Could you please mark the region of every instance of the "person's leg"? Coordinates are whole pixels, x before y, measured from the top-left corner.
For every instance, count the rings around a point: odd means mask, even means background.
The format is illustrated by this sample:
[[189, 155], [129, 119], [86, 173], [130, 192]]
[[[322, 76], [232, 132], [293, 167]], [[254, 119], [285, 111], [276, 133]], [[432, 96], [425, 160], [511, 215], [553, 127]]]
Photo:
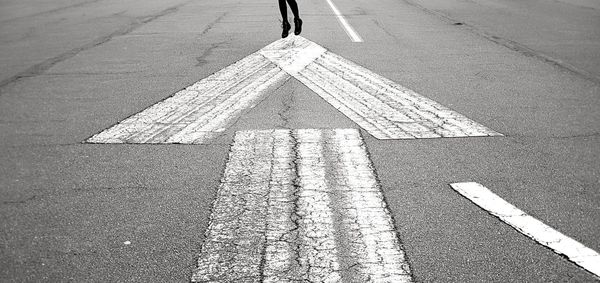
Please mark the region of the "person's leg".
[[282, 17], [282, 30], [283, 28], [282, 34], [282, 38], [283, 38], [287, 37], [291, 28], [291, 26], [288, 20], [287, 15], [287, 9], [286, 0], [280, 0], [278, 1], [280, 10]]
[[297, 2], [296, 4], [296, 0], [287, 0], [288, 4], [294, 15], [294, 19], [295, 29], [294, 33], [295, 35], [299, 35], [301, 32], [302, 21], [299, 16], [299, 12]]
[[279, 0], [278, 3], [279, 3], [279, 7], [281, 14], [282, 18], [282, 22], [284, 23], [288, 23], [287, 13], [287, 9], [286, 0]]
[[299, 15], [298, 6], [295, 0], [287, 0], [287, 2], [291, 9], [295, 19], [299, 19]]

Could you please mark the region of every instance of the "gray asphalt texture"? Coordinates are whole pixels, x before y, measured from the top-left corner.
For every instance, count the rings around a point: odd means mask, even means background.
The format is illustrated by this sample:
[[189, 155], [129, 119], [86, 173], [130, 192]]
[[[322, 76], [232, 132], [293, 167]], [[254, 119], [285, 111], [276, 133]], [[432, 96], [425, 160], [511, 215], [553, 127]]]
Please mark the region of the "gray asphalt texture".
[[[246, 113], [231, 128], [209, 145], [91, 145], [82, 141], [280, 38], [277, 1], [79, 0], [39, 1], [28, 0], [1, 0], [0, 9], [0, 281], [13, 282], [59, 281], [188, 282], [204, 238], [210, 210], [235, 130], [283, 128], [355, 128], [359, 127], [295, 79], [270, 90], [264, 101]], [[516, 206], [596, 251], [600, 250], [600, 76], [600, 6], [593, 0], [484, 0], [462, 1], [420, 0], [333, 0], [365, 41], [352, 44], [324, 0], [298, 0], [304, 24], [303, 36], [334, 52], [506, 135], [505, 137], [382, 141], [361, 130], [417, 282], [592, 282], [599, 279], [524, 236], [455, 193], [448, 183], [477, 181]]]

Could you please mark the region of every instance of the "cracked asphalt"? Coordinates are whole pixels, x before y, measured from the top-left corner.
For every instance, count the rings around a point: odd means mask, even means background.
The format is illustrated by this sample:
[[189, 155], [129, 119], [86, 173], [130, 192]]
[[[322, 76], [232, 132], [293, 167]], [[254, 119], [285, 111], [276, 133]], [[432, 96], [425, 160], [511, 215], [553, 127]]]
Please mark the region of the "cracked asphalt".
[[199, 261], [199, 266], [193, 277], [194, 282], [218, 281], [223, 282], [253, 281], [266, 282], [333, 282], [337, 281], [350, 282], [411, 282], [410, 270], [404, 253], [399, 244], [393, 224], [363, 142], [357, 129], [338, 129], [334, 130], [304, 129], [296, 130], [278, 129], [274, 130], [254, 130], [237, 132], [228, 159], [224, 175], [212, 212], [210, 224]]
[[68, 281], [187, 282], [193, 275], [206, 236], [210, 215], [224, 172], [236, 131], [275, 129], [359, 129], [414, 281], [421, 282], [591, 282], [599, 279], [510, 228], [453, 191], [448, 183], [477, 181], [523, 211], [599, 252], [600, 174], [600, 61], [600, 6], [592, 0], [526, 1], [502, 0], [447, 1], [429, 0], [333, 0], [365, 42], [352, 43], [323, 0], [298, 1], [304, 23], [302, 35], [335, 53], [505, 135], [501, 137], [444, 138], [421, 140], [377, 140], [293, 77], [268, 94], [221, 135], [204, 145], [155, 145], [83, 144], [84, 140], [277, 40], [281, 32], [276, 1], [122, 0], [2, 0], [0, 8], [0, 282]]

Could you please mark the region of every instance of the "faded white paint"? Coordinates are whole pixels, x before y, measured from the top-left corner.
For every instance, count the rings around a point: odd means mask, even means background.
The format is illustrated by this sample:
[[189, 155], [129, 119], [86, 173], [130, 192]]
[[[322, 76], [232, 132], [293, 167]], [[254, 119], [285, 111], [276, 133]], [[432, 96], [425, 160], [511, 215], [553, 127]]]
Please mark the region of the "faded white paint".
[[348, 22], [333, 2], [332, 0], [327, 0], [328, 3], [330, 7], [336, 16], [338, 20], [346, 32], [347, 34], [353, 42], [363, 42], [363, 40], [360, 36]]
[[295, 76], [303, 70], [310, 64], [318, 58], [322, 56], [327, 50], [323, 47], [311, 41], [303, 39], [302, 37], [291, 37], [290, 39], [282, 41], [277, 41], [260, 50], [259, 53], [269, 60], [274, 63], [289, 74]]
[[273, 145], [272, 158], [270, 189], [268, 191], [268, 213], [266, 229], [266, 242], [263, 277], [264, 282], [270, 283], [287, 282], [299, 279], [300, 267], [296, 262], [298, 248], [295, 241], [298, 237], [298, 226], [296, 222], [290, 221], [290, 217], [296, 214], [296, 206], [295, 201], [296, 197], [295, 178], [295, 157], [294, 147], [295, 142], [289, 131], [284, 130], [261, 132], [261, 135], [271, 135], [273, 139]]
[[196, 282], [212, 281], [235, 282], [239, 280], [273, 282], [343, 282], [347, 281], [376, 282], [411, 282], [410, 268], [400, 247], [393, 224], [362, 140], [356, 129], [321, 130], [317, 129], [282, 130], [237, 131], [214, 208], [209, 229], [192, 280]]
[[170, 97], [124, 120], [118, 124], [88, 139], [88, 143], [169, 143], [200, 144], [205, 143], [215, 136], [222, 132], [246, 110], [255, 106], [265, 93], [265, 90], [274, 85], [283, 83], [290, 76], [259, 54], [255, 53], [190, 86]]
[[577, 241], [563, 234], [531, 216], [501, 198], [482, 185], [474, 182], [466, 182], [450, 184], [453, 189], [493, 215], [499, 218], [520, 232], [556, 252], [565, 256], [571, 261], [595, 275], [600, 277], [600, 254]]
[[359, 241], [353, 240], [347, 241], [353, 251], [349, 257], [360, 266], [358, 274], [353, 276], [356, 281], [367, 282], [412, 282], [410, 271], [403, 251], [399, 246], [394, 225], [387, 208], [364, 144], [357, 130], [347, 129], [337, 129], [332, 134], [327, 145], [338, 165], [333, 167], [335, 179], [332, 186], [338, 197], [338, 201], [343, 205], [341, 227], [350, 239], [360, 239]]
[[[477, 123], [460, 114], [395, 83], [328, 51], [294, 76], [303, 83], [375, 137], [379, 139], [404, 139], [479, 136], [500, 136], [502, 135]], [[279, 61], [273, 62], [279, 65]]]
[[299, 259], [301, 265], [308, 267], [307, 272], [303, 279], [313, 282], [336, 282], [341, 279], [337, 245], [335, 236], [333, 207], [330, 197], [331, 193], [326, 178], [326, 166], [324, 160], [322, 134], [320, 130], [297, 130], [295, 135], [297, 140], [297, 169], [299, 190], [297, 203], [298, 207], [299, 226], [302, 236], [300, 240]]
[[300, 36], [291, 36], [276, 41], [260, 50], [139, 113], [88, 139], [88, 143], [172, 143], [195, 144], [207, 143], [226, 129], [248, 109], [254, 107], [271, 87], [282, 83], [291, 76], [297, 79], [378, 139], [403, 139], [502, 135], [477, 123], [462, 115], [351, 62]]

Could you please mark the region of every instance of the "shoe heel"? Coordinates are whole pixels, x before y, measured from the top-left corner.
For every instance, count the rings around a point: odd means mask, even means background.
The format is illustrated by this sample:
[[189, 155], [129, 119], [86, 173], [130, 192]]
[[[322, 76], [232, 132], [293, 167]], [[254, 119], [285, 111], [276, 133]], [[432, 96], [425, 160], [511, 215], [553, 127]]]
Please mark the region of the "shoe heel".
[[297, 18], [299, 19], [294, 19], [294, 23], [295, 27], [294, 33], [295, 35], [299, 35], [301, 33], [302, 29], [302, 23], [303, 23], [301, 19]]

